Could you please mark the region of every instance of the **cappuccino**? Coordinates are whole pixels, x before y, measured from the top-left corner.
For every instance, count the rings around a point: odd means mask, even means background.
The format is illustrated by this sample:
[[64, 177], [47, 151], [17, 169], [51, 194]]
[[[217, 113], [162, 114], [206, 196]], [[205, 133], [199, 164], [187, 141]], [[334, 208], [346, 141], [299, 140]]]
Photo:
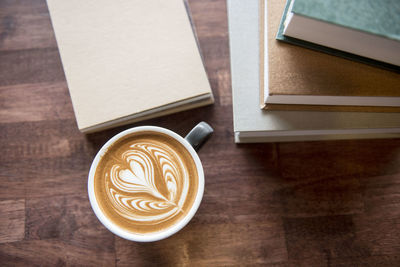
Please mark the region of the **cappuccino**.
[[198, 193], [199, 179], [196, 164], [189, 151], [178, 141], [164, 133], [152, 131], [142, 131], [128, 134], [109, 146], [101, 156], [94, 174], [94, 194], [99, 207], [104, 215], [114, 224], [128, 232], [141, 235], [160, 232], [172, 227], [184, 218], [192, 207]]

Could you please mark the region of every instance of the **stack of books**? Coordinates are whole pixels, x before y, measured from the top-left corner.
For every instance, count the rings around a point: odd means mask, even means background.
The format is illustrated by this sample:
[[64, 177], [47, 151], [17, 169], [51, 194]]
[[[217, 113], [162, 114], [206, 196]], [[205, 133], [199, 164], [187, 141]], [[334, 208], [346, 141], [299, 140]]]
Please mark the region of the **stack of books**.
[[228, 0], [228, 9], [235, 139], [236, 143], [314, 140], [377, 138], [400, 138], [400, 66], [400, 2], [388, 0], [384, 2], [368, 0], [357, 1], [295, 0]]

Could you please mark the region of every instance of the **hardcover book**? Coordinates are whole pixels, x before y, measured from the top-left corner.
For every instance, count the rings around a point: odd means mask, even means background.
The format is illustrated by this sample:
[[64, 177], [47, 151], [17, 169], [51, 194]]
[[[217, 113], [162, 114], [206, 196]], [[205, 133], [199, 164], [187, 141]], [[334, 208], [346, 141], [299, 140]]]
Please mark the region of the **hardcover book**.
[[73, 0], [47, 0], [48, 5], [71, 97], [78, 126], [82, 132], [91, 132], [213, 103], [213, 96], [191, 26], [184, 2], [180, 0], [163, 1], [159, 0], [140, 0], [122, 1], [92, 0], [85, 1]]
[[[261, 79], [268, 78], [269, 82], [262, 84], [261, 106], [268, 109], [301, 110], [344, 111], [392, 112], [400, 112], [400, 74], [395, 72], [365, 64], [308, 49], [298, 46], [276, 41], [274, 35], [278, 30], [277, 39], [283, 39], [284, 17], [280, 21], [280, 14], [286, 14], [284, 0], [275, 0], [270, 3], [270, 13], [260, 22], [262, 36], [261, 51], [261, 65], [268, 64], [268, 69], [262, 66], [266, 71], [261, 71]], [[264, 57], [262, 55], [264, 50], [268, 52], [268, 58], [263, 62]]]
[[[387, 65], [400, 66], [400, 1], [396, 0], [354, 0], [350, 1], [346, 0], [288, 0], [285, 15], [283, 34], [287, 37], [296, 39], [290, 41], [303, 40], [317, 45], [309, 47], [324, 50], [324, 47], [338, 50], [338, 55], [345, 55], [346, 52], [352, 54], [346, 55], [351, 58], [362, 60], [361, 57], [365, 57], [367, 62], [380, 61]], [[351, 56], [353, 54], [358, 56]]]
[[[342, 139], [383, 138], [391, 138], [400, 137], [400, 113], [352, 112], [326, 112], [304, 111], [275, 111], [263, 110], [259, 108], [260, 94], [260, 53], [259, 46], [262, 33], [259, 26], [260, 10], [264, 5], [264, 0], [250, 0], [246, 1], [238, 0], [228, 0], [228, 16], [230, 43], [232, 86], [235, 143], [260, 142], [271, 142], [317, 140]], [[284, 1], [268, 1], [267, 18], [270, 23], [267, 29], [274, 35], [275, 30], [272, 26], [274, 18], [271, 14], [276, 13], [281, 14], [284, 8]], [[268, 84], [268, 75], [264, 82]], [[269, 58], [267, 52], [264, 58]], [[265, 65], [267, 71], [269, 66]]]

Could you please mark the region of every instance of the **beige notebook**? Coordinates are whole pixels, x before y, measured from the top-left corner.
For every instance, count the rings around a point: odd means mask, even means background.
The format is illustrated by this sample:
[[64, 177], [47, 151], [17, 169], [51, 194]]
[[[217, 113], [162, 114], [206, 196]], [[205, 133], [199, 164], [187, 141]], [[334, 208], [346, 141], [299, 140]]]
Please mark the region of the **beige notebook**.
[[48, 5], [78, 125], [81, 132], [91, 132], [200, 106], [213, 103], [213, 96], [184, 4], [183, 0], [119, 0], [115, 1], [101, 0], [47, 0]]
[[[348, 111], [393, 112], [400, 112], [400, 74], [395, 72], [374, 67], [364, 64], [304, 48], [299, 46], [280, 42], [275, 39], [276, 34], [282, 25], [280, 25], [282, 14], [285, 14], [285, 0], [270, 0], [267, 8], [261, 8], [260, 34], [264, 37], [260, 37], [261, 65], [261, 74], [260, 101], [263, 108], [275, 110]], [[269, 15], [264, 17], [262, 13], [267, 11]], [[260, 0], [260, 5], [264, 6], [264, 0]], [[263, 54], [264, 50], [269, 52]]]

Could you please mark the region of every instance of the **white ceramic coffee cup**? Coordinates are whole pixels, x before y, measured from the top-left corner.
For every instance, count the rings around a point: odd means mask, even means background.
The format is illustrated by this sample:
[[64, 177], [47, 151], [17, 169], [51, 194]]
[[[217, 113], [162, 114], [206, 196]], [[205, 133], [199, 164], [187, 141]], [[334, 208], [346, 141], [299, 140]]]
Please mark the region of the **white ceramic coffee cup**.
[[[207, 138], [211, 134], [213, 130], [208, 124], [201, 122], [184, 138], [172, 131], [164, 128], [153, 126], [143, 126], [131, 128], [120, 133], [111, 138], [98, 152], [93, 161], [89, 172], [88, 181], [88, 192], [90, 203], [95, 214], [102, 224], [113, 233], [125, 239], [140, 242], [148, 242], [157, 241], [168, 237], [176, 233], [184, 227], [192, 218], [195, 214], [202, 200], [204, 189], [204, 174], [202, 165], [197, 153], [193, 147], [199, 147]], [[196, 165], [198, 176], [198, 187], [196, 197], [192, 206], [187, 215], [181, 220], [171, 227], [163, 231], [154, 233], [144, 234], [137, 234], [127, 231], [116, 225], [104, 215], [97, 202], [94, 190], [94, 176], [100, 160], [110, 146], [123, 137], [133, 133], [142, 132], [144, 131], [151, 131], [165, 134], [173, 138], [181, 143], [185, 147], [192, 157]]]

